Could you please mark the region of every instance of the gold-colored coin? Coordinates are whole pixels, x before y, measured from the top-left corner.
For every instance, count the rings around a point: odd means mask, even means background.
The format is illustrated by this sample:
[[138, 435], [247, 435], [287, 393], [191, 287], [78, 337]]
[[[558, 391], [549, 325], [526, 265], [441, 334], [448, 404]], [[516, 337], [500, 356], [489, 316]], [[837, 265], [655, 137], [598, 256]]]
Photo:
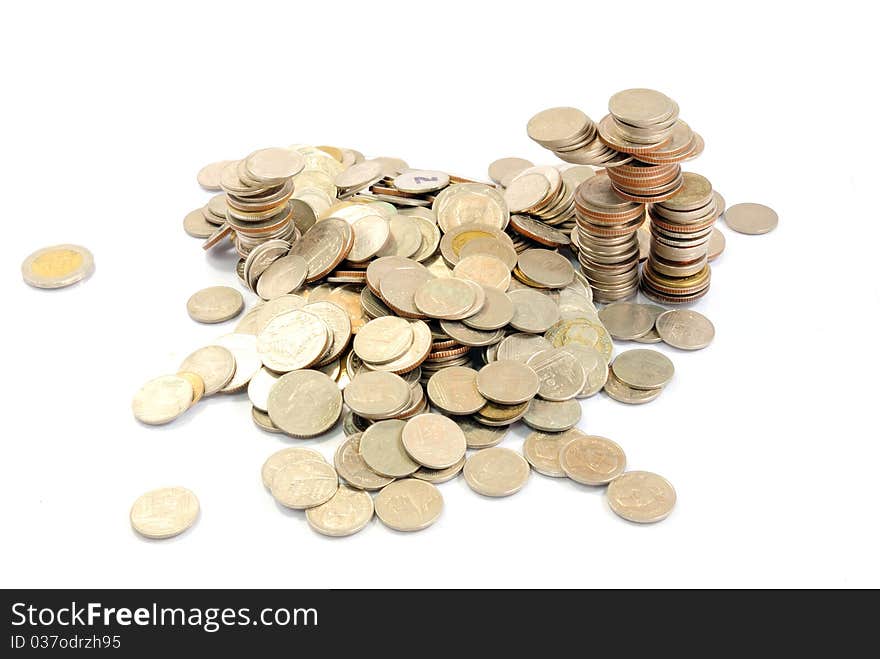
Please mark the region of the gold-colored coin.
[[55, 289], [70, 286], [90, 276], [94, 270], [94, 259], [90, 251], [81, 246], [69, 244], [63, 244], [38, 250], [27, 257], [21, 266], [21, 270], [24, 281], [31, 286], [38, 288]]

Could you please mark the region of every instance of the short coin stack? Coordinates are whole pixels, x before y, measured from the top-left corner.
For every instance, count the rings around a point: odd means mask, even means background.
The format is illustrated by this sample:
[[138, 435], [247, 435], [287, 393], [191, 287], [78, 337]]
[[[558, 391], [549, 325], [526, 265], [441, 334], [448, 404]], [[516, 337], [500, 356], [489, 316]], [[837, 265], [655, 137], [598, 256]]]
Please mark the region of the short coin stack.
[[588, 116], [578, 109], [569, 107], [558, 107], [542, 111], [531, 118], [527, 125], [527, 133], [529, 137], [542, 146], [554, 152], [560, 159], [571, 164], [603, 166], [609, 167], [629, 161], [630, 157], [615, 150], [602, 142], [599, 137], [596, 125]]

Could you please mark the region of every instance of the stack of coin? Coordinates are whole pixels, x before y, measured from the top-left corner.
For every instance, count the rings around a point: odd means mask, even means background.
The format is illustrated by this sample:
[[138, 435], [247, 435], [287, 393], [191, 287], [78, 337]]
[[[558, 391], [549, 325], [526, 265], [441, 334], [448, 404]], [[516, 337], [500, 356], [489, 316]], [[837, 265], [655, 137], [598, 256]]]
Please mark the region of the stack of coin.
[[614, 94], [609, 101], [608, 107], [609, 113], [599, 122], [598, 131], [601, 141], [612, 149], [638, 157], [662, 148], [671, 138], [673, 130], [678, 120], [679, 108], [676, 102], [658, 91], [647, 89], [629, 89]]
[[370, 199], [387, 202], [402, 207], [417, 207], [430, 208], [439, 193], [453, 182], [464, 182], [460, 179], [456, 179], [444, 172], [434, 170], [406, 169], [395, 176], [384, 177], [370, 186]]
[[[541, 166], [528, 168], [513, 178], [504, 192], [504, 198], [510, 212], [529, 216], [551, 227], [571, 228], [573, 224], [574, 209], [573, 190], [557, 168], [549, 166]], [[528, 233], [514, 227], [517, 232], [531, 238]]]
[[629, 163], [608, 169], [607, 174], [613, 185], [616, 192], [623, 198], [633, 202], [642, 203], [660, 202], [673, 196], [680, 190], [683, 182], [680, 164], [675, 163], [669, 164], [650, 164], [634, 160]]
[[606, 393], [617, 401], [629, 404], [640, 404], [652, 401], [657, 398], [674, 375], [674, 365], [663, 353], [648, 349], [635, 349], [626, 351], [617, 356], [610, 365], [609, 375], [604, 388]]
[[645, 205], [621, 198], [608, 176], [596, 176], [588, 179], [578, 187], [576, 194], [578, 259], [584, 274], [589, 281], [595, 301], [605, 303], [632, 297], [638, 290], [639, 243], [637, 233], [645, 217]]
[[542, 146], [552, 151], [562, 160], [572, 164], [611, 167], [629, 161], [629, 156], [622, 154], [600, 141], [596, 125], [588, 116], [578, 109], [569, 107], [558, 107], [542, 111], [531, 118], [527, 125], [527, 132], [530, 138]]
[[686, 303], [701, 298], [710, 289], [711, 267], [708, 263], [708, 248], [718, 211], [711, 183], [703, 176], [688, 172], [683, 175], [684, 184], [676, 195], [662, 202], [652, 205], [650, 212], [651, 238], [650, 254], [643, 268], [641, 286], [643, 292], [656, 301], [668, 303]]

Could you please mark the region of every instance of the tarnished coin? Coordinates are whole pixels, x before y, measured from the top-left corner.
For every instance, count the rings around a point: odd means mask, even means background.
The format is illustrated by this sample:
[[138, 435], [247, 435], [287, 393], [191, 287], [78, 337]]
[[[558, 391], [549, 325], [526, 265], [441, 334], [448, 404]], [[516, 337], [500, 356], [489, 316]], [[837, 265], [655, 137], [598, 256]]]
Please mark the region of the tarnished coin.
[[366, 261], [379, 253], [388, 242], [390, 237], [390, 225], [386, 219], [378, 215], [369, 215], [356, 220], [352, 226], [354, 234], [354, 242], [347, 258], [351, 261], [357, 263]]
[[499, 330], [507, 325], [513, 318], [515, 311], [514, 304], [505, 292], [491, 287], [484, 287], [485, 299], [483, 305], [477, 313], [464, 318], [460, 321], [470, 328], [483, 331]]
[[524, 457], [509, 449], [495, 447], [482, 450], [468, 457], [464, 467], [464, 476], [467, 483], [474, 491], [484, 496], [497, 497], [502, 497], [514, 494], [523, 488], [528, 480], [530, 468]]
[[221, 393], [236, 393], [244, 389], [251, 379], [261, 368], [262, 362], [257, 352], [256, 337], [248, 334], [232, 333], [216, 339], [212, 344], [225, 348], [232, 353], [236, 365], [235, 372], [231, 380], [221, 389]]
[[483, 397], [493, 402], [505, 405], [516, 405], [530, 400], [538, 393], [540, 382], [538, 376], [533, 369], [522, 363], [510, 360], [498, 360], [483, 367], [478, 373], [476, 382], [478, 390]]
[[401, 478], [409, 475], [416, 471], [420, 465], [410, 458], [403, 445], [402, 435], [406, 422], [401, 420], [391, 419], [376, 422], [366, 430], [361, 438], [360, 445], [361, 456], [372, 470], [387, 477]]
[[372, 497], [366, 492], [350, 488], [345, 485], [340, 485], [331, 499], [324, 503], [308, 509], [306, 513], [307, 522], [312, 529], [324, 535], [335, 537], [342, 537], [352, 535], [366, 527], [373, 517], [374, 509]]
[[177, 536], [191, 527], [198, 517], [200, 506], [197, 497], [188, 489], [181, 487], [169, 487], [155, 490], [145, 493], [134, 502], [130, 512], [130, 521], [134, 530], [146, 538], [163, 539]]
[[264, 463], [261, 470], [261, 477], [263, 484], [266, 488], [270, 488], [276, 473], [286, 466], [301, 461], [314, 461], [325, 462], [323, 456], [317, 451], [313, 449], [304, 447], [291, 447], [273, 453]]
[[282, 373], [310, 367], [322, 359], [331, 343], [332, 336], [325, 322], [316, 315], [301, 309], [296, 309], [277, 316], [271, 320], [256, 338], [256, 349], [264, 365], [271, 370]]
[[393, 181], [395, 187], [399, 190], [414, 194], [424, 194], [442, 189], [448, 186], [450, 182], [450, 176], [440, 171], [426, 170], [407, 170], [396, 176]]
[[434, 405], [450, 415], [466, 415], [475, 413], [485, 405], [486, 401], [476, 388], [477, 372], [471, 368], [458, 366], [441, 369], [432, 375], [427, 384], [427, 393], [429, 398]]
[[194, 392], [192, 384], [185, 378], [177, 375], [170, 375], [157, 378], [144, 385], [135, 395], [132, 404], [132, 409], [135, 417], [143, 423], [150, 425], [161, 425], [171, 422], [192, 406], [194, 398]]
[[212, 191], [221, 191], [220, 179], [221, 173], [225, 167], [229, 164], [230, 160], [223, 160], [211, 163], [201, 168], [197, 174], [197, 183], [204, 189]]
[[521, 333], [508, 335], [498, 346], [496, 354], [496, 359], [501, 360], [512, 360], [524, 363], [534, 354], [545, 349], [552, 348], [554, 345], [542, 336], [533, 334]]
[[432, 318], [445, 319], [459, 318], [472, 307], [476, 299], [476, 293], [463, 279], [449, 278], [434, 278], [426, 281], [415, 291], [414, 302], [419, 311]]
[[334, 426], [341, 415], [343, 401], [342, 395], [336, 382], [321, 372], [310, 370], [298, 370], [283, 375], [271, 389], [268, 401], [268, 413], [274, 424], [291, 436], [306, 438], [320, 435]]
[[206, 220], [202, 209], [196, 209], [187, 214], [184, 218], [183, 223], [184, 231], [189, 235], [196, 238], [205, 239], [211, 236], [217, 228]]
[[588, 435], [583, 435], [572, 440], [564, 445], [561, 450], [559, 456], [561, 466], [567, 476], [577, 482], [587, 485], [603, 485], [612, 481], [625, 471], [626, 457], [621, 447], [614, 442], [603, 437]]
[[70, 286], [90, 276], [94, 270], [94, 258], [89, 250], [81, 246], [70, 244], [62, 244], [41, 249], [29, 255], [22, 264], [21, 270], [24, 281], [32, 287], [48, 289], [55, 289]]
[[520, 254], [518, 260], [518, 266], [521, 272], [529, 279], [541, 286], [548, 288], [562, 288], [571, 283], [574, 278], [574, 269], [571, 263], [567, 258], [556, 252], [542, 249], [529, 249]]
[[506, 436], [509, 430], [509, 426], [489, 426], [476, 422], [470, 417], [460, 417], [455, 420], [465, 435], [467, 445], [469, 449], [481, 449], [495, 446], [501, 442]]
[[528, 409], [522, 418], [525, 424], [534, 429], [546, 432], [561, 432], [571, 429], [579, 422], [582, 412], [581, 404], [577, 400], [573, 399], [560, 402], [544, 400], [536, 397], [531, 401]]
[[597, 394], [604, 386], [608, 376], [608, 364], [604, 357], [596, 349], [580, 344], [572, 343], [559, 348], [574, 356], [580, 363], [584, 371], [586, 378], [584, 386], [576, 398], [586, 398]]
[[393, 482], [394, 478], [382, 476], [371, 470], [360, 454], [360, 440], [363, 435], [360, 431], [348, 437], [338, 448], [334, 456], [334, 465], [340, 477], [353, 487], [365, 490], [378, 490]]
[[305, 168], [305, 160], [302, 155], [293, 149], [276, 147], [272, 147], [258, 150], [252, 153], [246, 158], [244, 164], [248, 175], [261, 182], [271, 183], [295, 176]]
[[260, 276], [257, 283], [256, 291], [259, 296], [265, 300], [273, 299], [290, 293], [298, 289], [304, 282], [308, 273], [308, 263], [304, 258], [298, 255], [289, 255], [279, 258], [271, 263]]
[[232, 288], [221, 286], [216, 286], [203, 289], [192, 295], [187, 302], [187, 310], [191, 318], [197, 322], [211, 324], [223, 322], [235, 317], [241, 312], [244, 306], [244, 301], [240, 292]]
[[384, 316], [370, 321], [364, 325], [354, 338], [353, 348], [356, 354], [363, 360], [370, 363], [382, 364], [398, 358], [405, 354], [413, 342], [413, 333], [409, 322], [405, 319], [392, 316]]
[[501, 291], [507, 291], [511, 280], [510, 270], [503, 261], [493, 256], [485, 254], [474, 254], [463, 258], [455, 266], [453, 272], [456, 277], [474, 282], [483, 286]]
[[540, 383], [537, 395], [545, 400], [558, 402], [572, 399], [582, 391], [586, 383], [586, 375], [580, 362], [573, 354], [559, 348], [553, 348], [535, 353], [526, 361], [526, 365], [532, 369], [538, 376]]
[[490, 179], [496, 183], [505, 187], [516, 175], [529, 168], [535, 164], [528, 160], [516, 157], [506, 157], [494, 161], [489, 165], [488, 172]]
[[712, 261], [722, 254], [726, 246], [726, 239], [723, 233], [714, 226], [709, 240], [707, 257], [708, 261]]
[[192, 372], [198, 374], [204, 382], [205, 388], [204, 395], [209, 396], [219, 392], [230, 383], [236, 370], [236, 364], [233, 354], [227, 349], [221, 346], [205, 346], [190, 355], [180, 364], [180, 371]]
[[329, 501], [334, 495], [338, 488], [338, 477], [333, 467], [324, 461], [310, 460], [301, 460], [286, 464], [274, 474], [269, 491], [278, 503], [288, 508], [297, 509], [308, 509]]
[[647, 349], [634, 349], [622, 353], [611, 363], [611, 368], [618, 379], [632, 388], [647, 390], [660, 388], [666, 385], [672, 378], [674, 374], [674, 367], [672, 363], [666, 356], [659, 352]]
[[752, 203], [742, 203], [727, 208], [724, 214], [724, 218], [728, 227], [740, 233], [751, 235], [758, 235], [767, 233], [775, 229], [778, 224], [778, 216], [775, 211], [764, 205]]
[[387, 418], [404, 410], [410, 401], [411, 393], [409, 384], [399, 376], [388, 372], [376, 371], [372, 372], [363, 372], [353, 376], [343, 393], [345, 402], [352, 411], [361, 416], [368, 419], [378, 419]]
[[598, 312], [599, 318], [613, 338], [620, 340], [633, 340], [646, 334], [652, 329], [656, 317], [651, 309], [651, 305], [646, 305], [627, 302], [616, 302], [608, 305]]
[[656, 323], [656, 328], [659, 335], [664, 342], [673, 347], [685, 350], [699, 350], [709, 345], [715, 336], [715, 329], [710, 320], [698, 312], [691, 310], [676, 309], [665, 312], [658, 316]]
[[411, 458], [423, 466], [437, 470], [449, 468], [461, 460], [465, 455], [467, 446], [464, 434], [454, 421], [439, 414], [428, 413], [418, 415], [407, 421], [402, 433], [402, 441], [405, 449]]
[[249, 399], [253, 407], [261, 411], [266, 412], [268, 407], [268, 400], [271, 389], [275, 384], [280, 376], [271, 372], [265, 368], [261, 368], [250, 380], [247, 391]]
[[573, 440], [585, 436], [580, 430], [573, 429], [563, 432], [533, 432], [526, 439], [523, 445], [523, 454], [530, 465], [537, 472], [550, 477], [565, 477], [566, 474], [560, 463], [560, 451], [565, 445]]
[[385, 525], [397, 531], [411, 532], [425, 529], [438, 519], [443, 509], [443, 499], [441, 493], [433, 484], [417, 479], [410, 478], [391, 483], [380, 491], [374, 500], [376, 514]]
[[537, 334], [545, 332], [559, 321], [559, 308], [551, 298], [535, 290], [529, 289], [511, 290], [507, 295], [514, 307], [514, 314], [510, 321], [510, 325], [519, 331]]
[[662, 392], [662, 388], [644, 390], [632, 388], [619, 380], [610, 369], [604, 386], [604, 390], [607, 395], [616, 401], [627, 404], [642, 404], [655, 400]]
[[607, 491], [607, 498], [612, 511], [624, 519], [637, 523], [652, 523], [661, 521], [670, 515], [676, 501], [676, 493], [673, 487], [664, 477], [648, 472], [634, 471], [622, 474], [610, 484]]
[[435, 484], [447, 482], [457, 477], [462, 470], [466, 461], [466, 456], [463, 456], [458, 462], [451, 466], [444, 469], [432, 469], [422, 466], [417, 471], [412, 474], [413, 478]]

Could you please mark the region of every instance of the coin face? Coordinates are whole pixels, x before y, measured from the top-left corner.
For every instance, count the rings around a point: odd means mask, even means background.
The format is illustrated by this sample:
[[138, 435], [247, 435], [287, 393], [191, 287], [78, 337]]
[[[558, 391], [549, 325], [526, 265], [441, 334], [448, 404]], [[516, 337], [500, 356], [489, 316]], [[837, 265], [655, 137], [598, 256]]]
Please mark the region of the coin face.
[[767, 233], [775, 229], [778, 224], [778, 215], [770, 208], [761, 204], [749, 203], [733, 205], [725, 210], [724, 217], [727, 226], [737, 232], [750, 235], [758, 235]]
[[476, 422], [471, 417], [460, 417], [455, 420], [463, 432], [464, 432], [468, 448], [471, 449], [481, 449], [495, 446], [501, 442], [508, 433], [509, 427], [505, 426], [489, 426]]
[[527, 132], [530, 138], [539, 143], [546, 144], [551, 144], [568, 141], [585, 131], [592, 122], [582, 111], [571, 107], [558, 107], [548, 109], [538, 113], [529, 120], [527, 126]]
[[488, 400], [504, 405], [516, 405], [530, 400], [538, 393], [540, 382], [538, 376], [533, 369], [522, 363], [510, 360], [498, 360], [485, 366], [477, 373], [477, 387], [481, 395]]
[[512, 245], [506, 242], [503, 242], [495, 237], [487, 236], [475, 238], [463, 244], [458, 254], [459, 260], [471, 256], [478, 254], [482, 254], [495, 257], [502, 261], [509, 271], [514, 268], [517, 262], [518, 255]]
[[440, 190], [449, 185], [450, 179], [448, 175], [440, 171], [426, 170], [407, 170], [396, 176], [393, 181], [396, 188], [404, 192], [415, 194], [423, 194]]
[[333, 467], [324, 461], [308, 460], [302, 460], [286, 464], [274, 474], [270, 488], [272, 495], [279, 504], [292, 509], [305, 509], [317, 506], [330, 500], [338, 489], [338, 477]]
[[603, 485], [612, 481], [623, 473], [626, 465], [625, 455], [621, 447], [612, 441], [603, 437], [588, 435], [582, 435], [569, 441], [562, 447], [559, 455], [560, 465], [567, 476], [577, 482], [587, 485]]
[[398, 214], [391, 217], [389, 223], [390, 238], [378, 253], [380, 257], [393, 255], [404, 258], [410, 257], [420, 250], [422, 239], [422, 233], [417, 224], [412, 218]]
[[211, 324], [223, 322], [236, 316], [243, 310], [244, 302], [241, 293], [234, 289], [222, 286], [204, 288], [192, 295], [187, 303], [187, 310], [191, 318], [197, 322]]
[[176, 375], [159, 377], [145, 384], [136, 394], [132, 403], [132, 409], [135, 417], [143, 423], [150, 425], [161, 425], [171, 422], [193, 405], [194, 397], [193, 385], [186, 378]]
[[271, 420], [267, 413], [252, 406], [251, 411], [251, 417], [255, 424], [262, 430], [275, 434], [279, 434], [283, 433]]
[[651, 389], [645, 390], [632, 388], [618, 379], [613, 372], [609, 370], [608, 377], [604, 387], [604, 390], [607, 395], [616, 401], [627, 404], [642, 404], [655, 400], [662, 392], [662, 388]]
[[709, 261], [712, 261], [722, 254], [726, 246], [726, 239], [723, 233], [716, 228], [713, 228], [708, 245], [708, 252], [707, 257]]
[[582, 412], [581, 404], [577, 400], [573, 399], [560, 402], [550, 401], [536, 398], [531, 401], [527, 410], [522, 418], [526, 425], [537, 430], [547, 432], [561, 432], [571, 429], [579, 422]]
[[527, 212], [539, 206], [551, 192], [550, 183], [546, 177], [538, 173], [524, 173], [523, 175], [515, 177], [509, 184], [504, 193], [504, 198], [510, 212], [517, 213]]
[[509, 449], [494, 447], [480, 451], [468, 457], [464, 469], [464, 476], [467, 483], [474, 491], [485, 496], [496, 497], [508, 496], [516, 493], [524, 487], [528, 480], [530, 469], [529, 465], [522, 456]]
[[335, 381], [321, 372], [309, 370], [297, 370], [282, 376], [272, 388], [269, 395], [267, 409], [269, 415], [275, 425], [291, 436], [304, 438], [318, 436], [333, 427], [340, 417], [342, 409], [342, 395]]
[[206, 346], [189, 355], [182, 363], [180, 367], [181, 371], [196, 373], [203, 381], [205, 388], [204, 395], [209, 396], [218, 392], [230, 383], [236, 370], [235, 360], [231, 352], [222, 346]]
[[364, 325], [355, 337], [353, 347], [356, 354], [366, 362], [380, 364], [392, 361], [404, 355], [413, 343], [413, 333], [409, 322], [405, 319], [393, 316], [386, 316], [372, 320]]
[[506, 292], [510, 284], [511, 279], [510, 270], [503, 261], [493, 256], [485, 254], [475, 254], [461, 259], [453, 271], [455, 277], [471, 281], [486, 287]]
[[574, 343], [597, 349], [607, 361], [610, 361], [613, 350], [613, 344], [610, 336], [599, 320], [588, 318], [574, 318], [558, 322], [545, 333], [545, 338], [550, 341], [553, 347], [563, 347]]
[[284, 373], [309, 367], [317, 363], [326, 353], [333, 339], [326, 324], [318, 316], [301, 309], [285, 312], [272, 319], [256, 338], [256, 349], [264, 365], [271, 370]]
[[221, 389], [221, 393], [236, 393], [243, 390], [247, 385], [252, 377], [258, 372], [262, 364], [260, 357], [257, 352], [256, 337], [246, 334], [232, 333], [219, 338], [214, 341], [214, 345], [225, 348], [232, 353], [235, 363], [235, 372], [231, 380]]
[[340, 485], [333, 496], [327, 502], [311, 508], [306, 511], [306, 519], [311, 528], [321, 534], [336, 537], [351, 536], [366, 527], [373, 517], [374, 511], [373, 501], [369, 494], [363, 491]]
[[669, 345], [684, 350], [699, 350], [709, 345], [713, 339], [715, 334], [714, 326], [708, 318], [693, 310], [671, 310], [663, 313], [657, 318], [657, 331], [663, 341]]
[[509, 211], [502, 195], [496, 190], [488, 185], [473, 183], [464, 183], [447, 187], [437, 195], [432, 206], [440, 228], [444, 233], [448, 233], [451, 229], [464, 225], [476, 224], [502, 230], [507, 226], [509, 219]]
[[514, 314], [510, 321], [510, 325], [519, 331], [538, 334], [546, 331], [559, 321], [559, 307], [547, 296], [535, 290], [529, 289], [511, 290], [507, 295], [514, 307]]
[[483, 331], [490, 331], [502, 329], [512, 320], [515, 312], [513, 303], [506, 293], [498, 289], [490, 287], [483, 287], [485, 298], [483, 305], [477, 313], [463, 318], [461, 322], [470, 328]]
[[371, 470], [360, 454], [360, 440], [362, 436], [362, 432], [357, 432], [346, 439], [338, 448], [334, 456], [334, 465], [339, 475], [352, 487], [365, 490], [379, 490], [395, 480], [392, 478], [382, 476]]
[[298, 289], [304, 282], [308, 273], [308, 263], [304, 258], [298, 255], [289, 255], [277, 259], [270, 264], [260, 276], [257, 283], [256, 291], [263, 300], [270, 300], [288, 294]]
[[197, 174], [197, 183], [204, 189], [213, 191], [217, 191], [221, 190], [220, 179], [221, 173], [230, 161], [226, 160], [222, 160], [208, 164], [201, 168]]
[[496, 354], [496, 359], [501, 360], [512, 360], [524, 363], [534, 354], [545, 349], [552, 348], [553, 344], [540, 335], [521, 333], [508, 335], [498, 346]]
[[405, 479], [389, 484], [377, 495], [374, 502], [376, 514], [385, 525], [397, 531], [411, 532], [422, 530], [433, 524], [441, 515], [443, 508], [443, 499], [441, 493], [433, 484], [416, 479]]
[[323, 365], [335, 360], [339, 357], [348, 345], [352, 335], [352, 325], [348, 312], [336, 303], [328, 299], [312, 302], [302, 307], [302, 311], [313, 314], [322, 320], [329, 330], [331, 339], [329, 348], [318, 364]]
[[271, 389], [278, 380], [279, 376], [262, 367], [250, 380], [247, 390], [249, 399], [253, 407], [261, 411], [266, 412], [268, 405], [268, 399]]
[[672, 379], [674, 372], [674, 367], [671, 361], [663, 354], [653, 350], [645, 349], [636, 349], [622, 352], [614, 361], [611, 367], [616, 377], [625, 384], [633, 388], [647, 390], [660, 388], [664, 386]]
[[416, 479], [425, 481], [434, 484], [438, 484], [450, 481], [459, 475], [463, 468], [467, 457], [463, 456], [458, 462], [451, 466], [444, 469], [432, 469], [422, 466], [411, 476]]
[[135, 531], [148, 538], [161, 539], [173, 537], [182, 533], [191, 527], [197, 519], [200, 508], [198, 499], [190, 490], [180, 487], [169, 487], [155, 490], [145, 493], [134, 502], [130, 512], [130, 522]]
[[476, 293], [463, 279], [449, 278], [434, 278], [426, 281], [415, 291], [414, 302], [417, 308], [423, 313], [431, 318], [448, 319], [459, 318], [471, 308], [476, 300]]
[[676, 501], [676, 493], [673, 487], [665, 478], [649, 472], [633, 471], [621, 475], [610, 484], [607, 491], [607, 498], [612, 511], [624, 519], [637, 523], [652, 523], [661, 521], [670, 515]]
[[584, 437], [583, 433], [575, 428], [564, 432], [533, 432], [526, 439], [523, 445], [523, 454], [530, 465], [537, 472], [550, 477], [565, 477], [566, 475], [560, 463], [560, 450], [569, 442], [577, 438]]
[[597, 394], [604, 386], [608, 376], [608, 366], [604, 357], [594, 348], [579, 344], [574, 343], [563, 346], [561, 349], [573, 355], [579, 362], [585, 373], [585, 384], [581, 391], [575, 398], [586, 398]]
[[277, 472], [287, 465], [297, 462], [310, 460], [314, 461], [325, 462], [323, 456], [316, 450], [304, 447], [290, 447], [292, 448], [283, 449], [272, 454], [265, 462], [261, 471], [261, 477], [263, 484], [266, 488], [270, 488], [273, 480]]
[[273, 182], [292, 177], [300, 173], [305, 168], [305, 160], [302, 155], [293, 149], [275, 147], [258, 150], [249, 155], [244, 162], [248, 174], [258, 181], [263, 182]]
[[90, 251], [81, 246], [69, 244], [62, 244], [38, 250], [27, 257], [22, 264], [21, 270], [24, 281], [32, 287], [48, 289], [55, 289], [70, 286], [90, 276], [94, 270], [94, 259]]
[[196, 209], [185, 216], [183, 222], [184, 231], [189, 235], [196, 238], [204, 239], [210, 237], [215, 230], [217, 228], [206, 220], [202, 209]]
[[431, 376], [427, 385], [427, 394], [433, 404], [449, 414], [458, 415], [466, 415], [475, 413], [485, 405], [486, 400], [479, 392], [476, 385], [477, 371], [467, 367], [457, 366], [442, 369]]
[[416, 471], [420, 465], [410, 458], [403, 445], [402, 435], [406, 422], [401, 420], [390, 419], [377, 422], [369, 427], [361, 437], [360, 448], [361, 455], [369, 467], [374, 471], [386, 477], [401, 478], [409, 475]]
[[437, 470], [446, 469], [456, 464], [464, 457], [467, 446], [464, 434], [453, 420], [438, 414], [429, 413], [416, 416], [406, 422], [402, 434], [402, 441], [408, 455], [422, 466]]
[[535, 165], [531, 161], [516, 157], [506, 157], [494, 161], [489, 165], [488, 172], [490, 178], [496, 183], [505, 187], [518, 174]]
[[518, 265], [523, 274], [531, 280], [544, 287], [551, 288], [561, 288], [571, 283], [574, 278], [574, 270], [569, 260], [565, 257], [556, 252], [540, 249], [529, 249], [519, 255]]
[[378, 254], [388, 242], [390, 237], [390, 225], [384, 217], [377, 215], [368, 215], [357, 220], [352, 226], [354, 234], [354, 242], [347, 259], [353, 262], [363, 262]]
[[360, 416], [370, 419], [378, 419], [387, 418], [404, 410], [410, 401], [411, 391], [409, 384], [399, 376], [388, 372], [375, 371], [377, 372], [363, 372], [353, 376], [350, 382], [344, 391], [344, 400], [350, 409]]
[[309, 265], [307, 281], [311, 282], [325, 276], [335, 268], [348, 254], [353, 243], [354, 235], [350, 225], [344, 220], [336, 218], [329, 218], [316, 223], [303, 234], [301, 239], [292, 245], [290, 253], [299, 255], [306, 259]]
[[633, 340], [646, 334], [653, 328], [656, 317], [652, 310], [652, 305], [645, 305], [626, 302], [617, 302], [608, 305], [599, 312], [599, 318], [613, 338], [620, 340]]
[[567, 351], [557, 348], [552, 348], [535, 353], [526, 361], [526, 365], [532, 369], [538, 375], [540, 382], [538, 393], [539, 397], [549, 401], [564, 401], [572, 399], [582, 391], [586, 383], [586, 375], [580, 362], [574, 355]]

